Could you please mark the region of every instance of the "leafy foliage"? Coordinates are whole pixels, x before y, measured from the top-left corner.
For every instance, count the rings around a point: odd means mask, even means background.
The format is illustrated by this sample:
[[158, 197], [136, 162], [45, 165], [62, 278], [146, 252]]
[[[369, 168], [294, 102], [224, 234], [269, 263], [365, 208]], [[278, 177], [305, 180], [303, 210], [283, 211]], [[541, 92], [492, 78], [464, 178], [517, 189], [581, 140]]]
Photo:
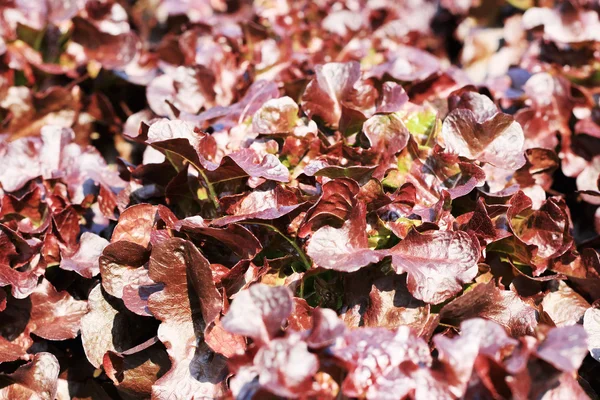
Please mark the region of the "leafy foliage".
[[600, 9], [597, 2], [582, 0], [246, 1], [15, 0], [0, 2], [0, 395], [1, 399], [196, 399], [200, 398], [405, 399], [586, 399], [600, 396], [600, 109]]

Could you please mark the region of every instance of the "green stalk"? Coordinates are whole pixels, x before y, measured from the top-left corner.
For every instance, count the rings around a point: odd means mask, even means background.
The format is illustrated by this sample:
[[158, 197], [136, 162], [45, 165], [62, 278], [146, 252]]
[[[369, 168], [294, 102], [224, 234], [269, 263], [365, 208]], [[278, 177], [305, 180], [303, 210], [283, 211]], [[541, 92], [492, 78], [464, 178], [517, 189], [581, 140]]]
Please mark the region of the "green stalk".
[[208, 179], [206, 175], [202, 170], [197, 168], [197, 169], [199, 173], [202, 177], [205, 183], [209, 193], [209, 197], [211, 200], [216, 210], [219, 210], [220, 206], [218, 200], [218, 198], [213, 185], [212, 184]]
[[42, 46], [43, 40], [47, 30], [47, 29], [46, 25], [38, 34], [35, 39], [34, 45], [34, 49], [38, 51], [40, 51], [40, 50]]
[[300, 298], [304, 298], [304, 278], [303, 276], [300, 282], [299, 295]]
[[[193, 161], [186, 158], [177, 153], [164, 149], [166, 158], [177, 172], [181, 172], [174, 160], [172, 159], [171, 154], [175, 154], [185, 160], [196, 169], [204, 181], [205, 184], [208, 191], [208, 195], [216, 210], [219, 210], [220, 208], [217, 195], [213, 185], [208, 179], [206, 175], [200, 166], [196, 165]], [[158, 149], [162, 149], [159, 146]]]
[[278, 229], [272, 225], [264, 223], [251, 221], [253, 222], [243, 222], [246, 224], [251, 224], [256, 225], [263, 226], [273, 231], [278, 234], [288, 242], [295, 250], [301, 259], [307, 271], [311, 268], [312, 265], [305, 254], [302, 250], [296, 243], [295, 241], [291, 239], [283, 233]]

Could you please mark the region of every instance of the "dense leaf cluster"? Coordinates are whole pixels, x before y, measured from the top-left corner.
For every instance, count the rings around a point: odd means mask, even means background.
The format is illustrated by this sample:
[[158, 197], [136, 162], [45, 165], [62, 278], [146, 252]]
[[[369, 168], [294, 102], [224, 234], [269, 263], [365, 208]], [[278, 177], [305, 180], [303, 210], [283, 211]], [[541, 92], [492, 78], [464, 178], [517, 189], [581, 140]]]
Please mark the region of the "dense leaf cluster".
[[402, 399], [586, 399], [600, 396], [600, 127], [600, 8], [594, 0], [253, 0], [67, 0], [8, 0], [0, 4], [0, 399], [201, 399], [205, 398]]

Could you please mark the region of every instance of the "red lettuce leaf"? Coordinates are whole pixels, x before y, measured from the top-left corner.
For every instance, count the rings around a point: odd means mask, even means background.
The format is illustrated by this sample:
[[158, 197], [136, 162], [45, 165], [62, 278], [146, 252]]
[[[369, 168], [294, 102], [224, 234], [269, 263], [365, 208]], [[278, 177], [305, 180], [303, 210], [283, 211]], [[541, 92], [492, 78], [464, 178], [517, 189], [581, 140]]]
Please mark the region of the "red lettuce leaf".
[[512, 336], [520, 336], [528, 334], [533, 334], [538, 322], [538, 313], [534, 305], [529, 304], [512, 291], [502, 290], [496, 287], [493, 282], [485, 284], [477, 284], [462, 295], [444, 306], [440, 312], [440, 317], [442, 322], [455, 325], [465, 320], [478, 317], [491, 320], [502, 326], [510, 332]]
[[292, 296], [288, 288], [282, 287], [271, 288], [263, 284], [256, 284], [251, 286], [248, 290], [242, 291], [235, 298], [228, 312], [222, 321], [223, 328], [232, 333], [247, 336], [257, 341], [264, 342], [268, 342], [276, 336], [293, 310]]
[[442, 136], [448, 150], [463, 157], [489, 163], [501, 168], [515, 170], [521, 167], [525, 162], [523, 155], [524, 134], [521, 126], [509, 115], [498, 112], [491, 112], [490, 108], [495, 106], [488, 100], [481, 99], [482, 95], [469, 94], [472, 98], [465, 102], [459, 102], [456, 108], [449, 113], [442, 126]]
[[57, 392], [58, 376], [60, 371], [60, 367], [56, 358], [53, 354], [45, 352], [40, 352], [33, 356], [31, 362], [18, 368], [14, 373], [2, 376], [3, 384], [0, 393], [2, 397], [19, 400], [37, 398], [45, 400], [51, 400], [55, 398]]
[[407, 284], [409, 290], [414, 297], [429, 303], [437, 304], [452, 297], [462, 289], [462, 284], [470, 282], [477, 275], [477, 263], [480, 256], [479, 244], [465, 232], [431, 231], [421, 234], [412, 229], [405, 239], [387, 252], [392, 258], [392, 265], [397, 273], [408, 273]]
[[153, 281], [164, 284], [164, 288], [158, 292], [151, 294], [148, 300], [148, 306], [153, 315], [161, 322], [158, 331], [158, 338], [166, 347], [172, 364], [171, 369], [152, 386], [153, 396], [161, 398], [183, 393], [187, 396], [196, 395], [215, 397], [221, 396], [224, 392], [223, 380], [225, 372], [225, 360], [222, 356], [214, 354], [202, 340], [204, 328], [221, 313], [222, 301], [221, 295], [215, 288], [209, 263], [195, 246], [191, 242], [178, 238], [171, 238], [154, 247], [150, 258], [149, 275]]

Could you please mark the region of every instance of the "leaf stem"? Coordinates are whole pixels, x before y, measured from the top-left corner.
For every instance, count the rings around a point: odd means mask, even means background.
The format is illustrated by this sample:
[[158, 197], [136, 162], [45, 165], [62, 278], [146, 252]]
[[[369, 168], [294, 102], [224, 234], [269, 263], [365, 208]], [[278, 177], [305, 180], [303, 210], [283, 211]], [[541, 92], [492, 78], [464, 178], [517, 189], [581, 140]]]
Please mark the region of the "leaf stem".
[[211, 200], [216, 210], [219, 210], [220, 208], [217, 195], [213, 185], [212, 184], [208, 179], [206, 175], [202, 169], [197, 168], [198, 171], [205, 183], [209, 193], [209, 197]]
[[302, 261], [307, 271], [311, 268], [312, 264], [307, 257], [300, 247], [296, 243], [296, 242], [287, 236], [282, 232], [274, 226], [266, 223], [257, 222], [253, 221], [245, 222], [243, 223], [247, 224], [251, 224], [256, 225], [263, 226], [273, 231], [278, 234], [288, 242], [295, 250]]
[[304, 277], [302, 277], [300, 281], [299, 296], [300, 298], [304, 298]]
[[[209, 197], [215, 208], [218, 211], [220, 208], [217, 195], [214, 187], [207, 177], [202, 168], [191, 160], [169, 150], [163, 149], [166, 158], [171, 164], [178, 173], [180, 170], [175, 162], [170, 155], [175, 154], [185, 160], [196, 169], [202, 178], [207, 188]], [[161, 149], [160, 147], [157, 148]]]
[[47, 26], [43, 26], [45, 27], [37, 33], [33, 46], [36, 51], [40, 51], [43, 43], [43, 40], [47, 31]]
[[438, 323], [439, 326], [453, 329], [457, 329], [459, 328], [453, 325], [439, 322]]

